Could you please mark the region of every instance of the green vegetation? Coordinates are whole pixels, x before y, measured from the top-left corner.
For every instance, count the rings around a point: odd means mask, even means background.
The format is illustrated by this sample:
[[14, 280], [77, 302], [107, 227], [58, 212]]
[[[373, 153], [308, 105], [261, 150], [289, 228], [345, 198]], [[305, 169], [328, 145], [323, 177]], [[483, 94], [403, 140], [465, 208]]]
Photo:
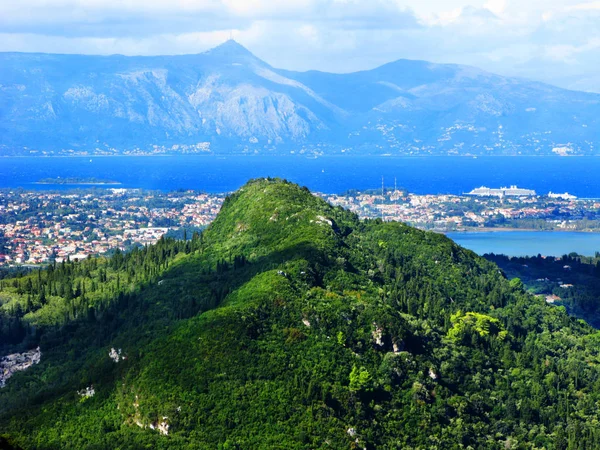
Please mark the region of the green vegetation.
[[549, 296], [554, 304], [566, 307], [569, 314], [582, 318], [595, 327], [600, 329], [600, 253], [593, 257], [585, 257], [574, 253], [557, 257], [543, 257], [539, 255], [535, 257], [509, 257], [502, 255], [486, 255], [487, 259], [499, 265], [509, 278], [516, 279], [521, 279], [529, 291], [536, 295]]
[[[508, 281], [496, 265], [460, 247], [441, 235], [419, 231], [402, 224], [360, 220], [354, 215], [312, 196], [307, 189], [279, 180], [253, 180], [226, 200], [216, 221], [189, 241], [161, 240], [157, 245], [114, 256], [64, 264], [0, 281], [3, 354], [41, 346], [41, 363], [13, 376], [0, 392], [0, 438], [26, 449], [81, 448], [304, 449], [351, 448], [406, 449], [513, 448], [578, 449], [599, 447], [600, 381], [600, 336], [593, 328], [523, 290], [520, 281]], [[96, 394], [87, 398], [78, 393], [91, 386]], [[122, 350], [115, 363], [109, 356], [111, 349]]]

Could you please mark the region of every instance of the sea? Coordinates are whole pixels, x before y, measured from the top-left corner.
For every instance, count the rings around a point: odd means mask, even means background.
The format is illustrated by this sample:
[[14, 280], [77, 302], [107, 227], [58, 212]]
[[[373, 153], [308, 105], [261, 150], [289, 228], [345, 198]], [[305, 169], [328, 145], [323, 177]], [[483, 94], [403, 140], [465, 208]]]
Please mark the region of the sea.
[[[0, 188], [50, 190], [65, 190], [90, 186], [39, 184], [35, 182], [45, 178], [92, 178], [116, 181], [121, 185], [104, 187], [133, 188], [167, 191], [182, 189], [193, 189], [211, 193], [233, 192], [251, 178], [266, 177], [284, 178], [322, 193], [342, 193], [351, 189], [378, 189], [382, 186], [404, 188], [416, 194], [462, 194], [480, 186], [497, 187], [516, 185], [545, 194], [549, 192], [568, 192], [581, 198], [600, 198], [600, 157], [394, 157], [372, 156], [328, 156], [313, 158], [298, 156], [231, 156], [180, 155], [176, 156], [36, 157], [0, 157]], [[511, 255], [560, 255], [573, 252], [591, 256], [600, 250], [600, 234], [592, 233], [545, 232], [514, 232], [454, 233], [449, 236], [462, 245], [480, 254], [493, 252]]]
[[595, 256], [596, 252], [600, 252], [600, 233], [569, 232], [557, 231], [495, 231], [491, 232], [457, 232], [447, 233], [447, 236], [460, 245], [471, 250], [480, 255], [493, 253], [511, 256], [533, 256], [538, 255], [559, 257], [573, 252], [586, 256]]
[[350, 189], [380, 189], [383, 182], [386, 187], [398, 186], [418, 194], [460, 194], [481, 186], [497, 187], [514, 185], [535, 190], [539, 193], [556, 192], [568, 192], [579, 197], [600, 198], [600, 157], [389, 157], [367, 156], [335, 156], [311, 158], [296, 156], [233, 156], [227, 157], [192, 155], [175, 156], [99, 157], [0, 157], [0, 188], [53, 189], [72, 189], [73, 185], [38, 185], [34, 183], [45, 178], [72, 177], [106, 179], [120, 182], [122, 188], [138, 188], [168, 191], [180, 189], [194, 189], [214, 193], [234, 191], [244, 184], [248, 179], [267, 176], [284, 178], [319, 192], [342, 193]]

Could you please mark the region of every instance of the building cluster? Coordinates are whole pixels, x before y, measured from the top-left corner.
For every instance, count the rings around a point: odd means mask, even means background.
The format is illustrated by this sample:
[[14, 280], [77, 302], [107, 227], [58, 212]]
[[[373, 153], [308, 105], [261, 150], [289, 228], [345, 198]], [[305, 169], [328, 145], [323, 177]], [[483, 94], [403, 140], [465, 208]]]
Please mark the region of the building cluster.
[[[224, 199], [224, 194], [206, 194], [193, 191], [182, 191], [166, 193], [131, 189], [97, 189], [59, 192], [12, 190], [0, 191], [0, 265], [33, 265], [85, 258], [118, 249], [126, 250], [135, 246], [152, 244], [170, 231], [183, 238], [182, 229], [193, 231], [205, 227], [216, 217]], [[378, 218], [403, 222], [424, 229], [445, 231], [509, 227], [530, 227], [533, 223], [546, 229], [600, 230], [600, 201], [579, 199], [563, 196], [521, 196], [425, 195], [412, 194], [399, 190], [353, 192], [345, 194], [316, 194], [332, 204], [341, 206], [355, 212], [362, 218]]]
[[579, 229], [583, 226], [594, 227], [600, 225], [593, 222], [600, 220], [600, 201], [577, 199], [571, 197], [543, 196], [507, 196], [500, 198], [495, 196], [449, 195], [417, 195], [396, 190], [374, 193], [354, 193], [350, 195], [318, 194], [329, 202], [351, 210], [363, 218], [378, 218], [403, 222], [424, 229], [433, 229], [441, 231], [464, 230], [476, 228], [493, 228], [523, 225], [534, 220], [544, 222], [544, 229]]
[[210, 195], [191, 191], [170, 193], [150, 192], [122, 189], [83, 191], [63, 193], [36, 191], [0, 191], [0, 265], [29, 264], [41, 264], [57, 261], [80, 259], [118, 249], [125, 250], [136, 245], [145, 245], [154, 243], [170, 230], [203, 228], [212, 221], [220, 209], [224, 197], [220, 195]]

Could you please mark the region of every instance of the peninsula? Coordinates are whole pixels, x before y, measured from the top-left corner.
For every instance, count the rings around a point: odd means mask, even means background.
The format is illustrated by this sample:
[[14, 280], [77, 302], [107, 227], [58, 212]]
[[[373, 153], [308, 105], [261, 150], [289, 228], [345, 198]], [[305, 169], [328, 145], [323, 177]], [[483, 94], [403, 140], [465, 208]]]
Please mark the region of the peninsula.
[[58, 177], [56, 178], [45, 178], [38, 181], [34, 184], [47, 184], [70, 185], [120, 185], [121, 183], [117, 181], [109, 180], [105, 180], [92, 177], [88, 178], [72, 177], [64, 178]]

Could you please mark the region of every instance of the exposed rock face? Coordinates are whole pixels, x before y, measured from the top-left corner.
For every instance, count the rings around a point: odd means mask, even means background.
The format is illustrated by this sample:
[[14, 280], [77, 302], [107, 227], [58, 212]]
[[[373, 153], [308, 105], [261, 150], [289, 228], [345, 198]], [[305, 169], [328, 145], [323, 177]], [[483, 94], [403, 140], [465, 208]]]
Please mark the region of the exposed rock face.
[[0, 359], [0, 388], [4, 387], [8, 379], [13, 376], [16, 372], [25, 370], [35, 364], [39, 364], [41, 357], [41, 352], [39, 346], [35, 349], [24, 353], [17, 353], [6, 356]]
[[94, 396], [95, 394], [95, 390], [93, 386], [90, 386], [86, 388], [77, 392], [82, 397], [86, 398], [90, 398]]
[[167, 421], [169, 417], [163, 416], [162, 421], [157, 425], [157, 429], [160, 433], [164, 435], [168, 435], [169, 425]]
[[378, 346], [382, 347], [384, 346], [383, 337], [383, 329], [375, 323], [373, 323], [374, 329], [372, 333], [373, 342]]
[[119, 349], [111, 348], [109, 355], [110, 359], [111, 359], [116, 363], [117, 363], [121, 360], [127, 359], [123, 356], [121, 355], [122, 351], [119, 347]]

